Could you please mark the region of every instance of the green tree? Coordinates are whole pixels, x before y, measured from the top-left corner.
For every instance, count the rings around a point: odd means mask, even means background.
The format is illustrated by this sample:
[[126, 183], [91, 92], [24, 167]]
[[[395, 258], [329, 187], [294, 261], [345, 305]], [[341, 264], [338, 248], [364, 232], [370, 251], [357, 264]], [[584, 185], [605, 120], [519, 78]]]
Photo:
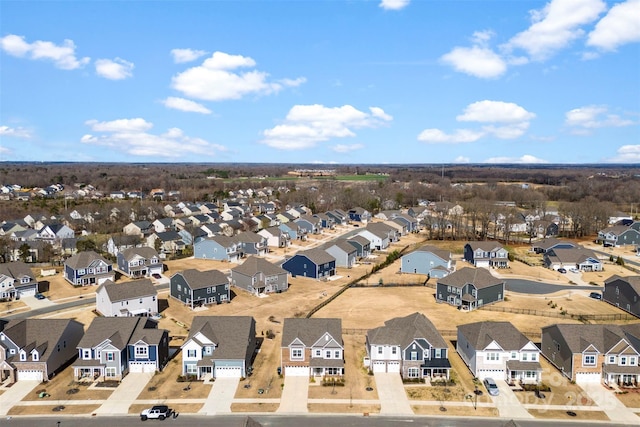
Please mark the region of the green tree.
[[19, 255], [20, 259], [24, 262], [28, 262], [28, 261], [31, 256], [30, 247], [27, 243], [23, 243], [19, 248]]
[[77, 247], [78, 252], [91, 251], [95, 251], [97, 248], [96, 244], [93, 240], [89, 239], [84, 239], [82, 240], [78, 240], [76, 244], [76, 249]]

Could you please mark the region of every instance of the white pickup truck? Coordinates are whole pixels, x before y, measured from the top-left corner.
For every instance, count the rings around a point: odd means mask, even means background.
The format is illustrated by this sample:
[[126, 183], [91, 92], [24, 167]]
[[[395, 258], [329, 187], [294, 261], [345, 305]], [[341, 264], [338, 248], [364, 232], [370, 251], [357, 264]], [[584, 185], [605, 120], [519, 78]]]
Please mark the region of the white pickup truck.
[[156, 405], [151, 408], [143, 410], [140, 414], [141, 420], [145, 421], [148, 419], [156, 419], [163, 420], [170, 417], [173, 411], [169, 407], [165, 405]]

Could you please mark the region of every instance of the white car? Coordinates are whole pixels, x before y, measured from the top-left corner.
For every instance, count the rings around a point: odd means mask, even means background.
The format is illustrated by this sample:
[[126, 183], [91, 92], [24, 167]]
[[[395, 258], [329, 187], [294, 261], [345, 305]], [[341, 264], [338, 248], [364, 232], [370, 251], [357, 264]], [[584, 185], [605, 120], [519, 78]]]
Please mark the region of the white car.
[[156, 419], [163, 420], [170, 417], [173, 411], [169, 407], [165, 405], [156, 405], [151, 408], [143, 410], [140, 414], [141, 420], [145, 421], [148, 419]]
[[485, 387], [490, 395], [494, 396], [498, 396], [499, 394], [499, 390], [497, 385], [494, 379], [492, 378], [486, 378], [485, 377], [484, 382]]

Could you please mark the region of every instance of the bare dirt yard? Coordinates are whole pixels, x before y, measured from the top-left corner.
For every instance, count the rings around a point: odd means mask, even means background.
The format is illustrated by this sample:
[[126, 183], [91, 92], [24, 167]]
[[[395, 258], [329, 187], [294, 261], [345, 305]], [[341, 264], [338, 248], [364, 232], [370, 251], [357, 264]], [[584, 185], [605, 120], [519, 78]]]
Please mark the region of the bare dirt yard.
[[27, 415], [58, 415], [81, 414], [92, 414], [100, 405], [98, 404], [83, 404], [79, 405], [48, 405], [36, 406], [18, 405], [14, 406], [9, 410], [8, 415], [12, 416]]
[[163, 371], [155, 374], [144, 389], [136, 399], [143, 400], [158, 399], [162, 400], [171, 399], [203, 399], [208, 396], [213, 383], [200, 381], [189, 381], [191, 382], [178, 381], [178, 378], [181, 374], [181, 359], [178, 357], [171, 360], [165, 367]]
[[374, 404], [352, 404], [318, 403], [308, 403], [308, 408], [309, 412], [314, 413], [361, 413], [366, 415], [380, 413], [380, 405]]
[[477, 407], [475, 410], [473, 407], [463, 406], [457, 406], [454, 404], [449, 404], [445, 403], [443, 407], [447, 410], [443, 412], [440, 408], [440, 405], [412, 405], [412, 409], [416, 415], [428, 415], [451, 416], [463, 416], [470, 417], [468, 416], [481, 417], [499, 417], [499, 413], [496, 408], [484, 407]]
[[[108, 398], [112, 393], [114, 389], [110, 388], [96, 388], [88, 389], [91, 383], [81, 382], [76, 382], [73, 378], [73, 368], [69, 366], [61, 372], [53, 377], [50, 381], [44, 383], [37, 387], [22, 400], [25, 401], [60, 400], [80, 400], [89, 402], [92, 400], [103, 400]], [[49, 396], [45, 398], [39, 398], [40, 391], [45, 391]]]
[[274, 412], [278, 409], [279, 405], [278, 403], [260, 403], [232, 403], [231, 407], [231, 411], [235, 413], [239, 413], [246, 412], [250, 413], [261, 412]]
[[587, 421], [594, 421], [596, 420], [605, 421], [610, 419], [603, 411], [572, 411], [576, 416], [571, 416], [567, 414], [567, 411], [562, 410], [530, 409], [527, 411], [532, 414], [535, 418], [546, 419], [554, 419], [572, 421], [584, 420]]
[[638, 410], [640, 413], [640, 390], [631, 390], [625, 393], [616, 393], [615, 395], [623, 404], [629, 408], [633, 408]]
[[[280, 336], [278, 335], [273, 339], [269, 339], [260, 337], [262, 342], [259, 351], [254, 360], [253, 367], [253, 371], [249, 377], [239, 383], [235, 398], [262, 398], [267, 399], [280, 398], [282, 393], [281, 385], [284, 381], [282, 377], [277, 373], [277, 369], [280, 364]], [[259, 394], [259, 390], [264, 391]]]

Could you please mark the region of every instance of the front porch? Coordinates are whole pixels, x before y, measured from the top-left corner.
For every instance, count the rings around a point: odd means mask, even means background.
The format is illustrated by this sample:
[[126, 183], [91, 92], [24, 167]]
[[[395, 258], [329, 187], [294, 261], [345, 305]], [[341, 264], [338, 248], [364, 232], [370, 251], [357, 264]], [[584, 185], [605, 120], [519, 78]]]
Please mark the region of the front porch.
[[507, 369], [507, 381], [510, 385], [519, 382], [523, 384], [540, 384], [542, 377], [542, 368], [539, 362], [526, 362], [510, 360], [506, 363]]
[[639, 387], [640, 377], [640, 373], [637, 366], [621, 366], [615, 365], [613, 366], [603, 365], [603, 378], [605, 384], [611, 387], [616, 387], [622, 389], [626, 388], [631, 389], [635, 389]]
[[310, 364], [311, 370], [311, 375], [314, 377], [323, 377], [328, 376], [332, 377], [344, 375], [344, 361], [341, 359], [333, 359], [311, 358]]

